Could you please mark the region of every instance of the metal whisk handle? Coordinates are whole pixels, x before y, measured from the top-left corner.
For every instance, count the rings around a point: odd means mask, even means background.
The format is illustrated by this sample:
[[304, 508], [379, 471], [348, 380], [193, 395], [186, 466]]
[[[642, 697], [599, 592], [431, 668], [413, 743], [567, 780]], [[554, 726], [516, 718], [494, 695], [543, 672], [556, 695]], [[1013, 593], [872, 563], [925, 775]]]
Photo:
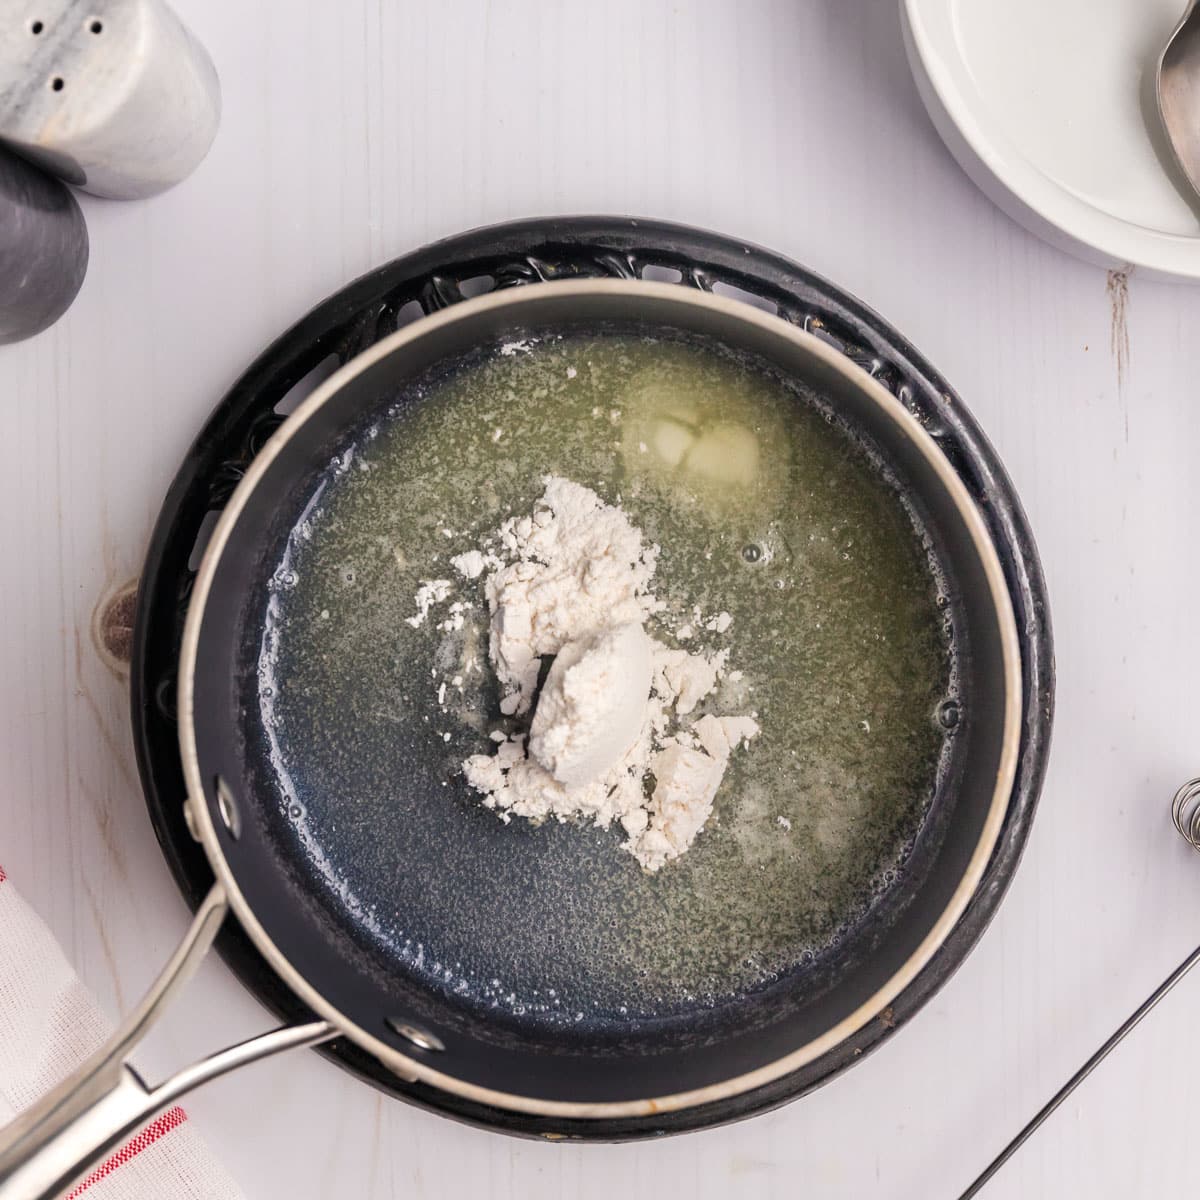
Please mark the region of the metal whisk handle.
[[[1200, 960], [1200, 947], [1197, 947], [1122, 1024], [1020, 1131], [961, 1195], [958, 1200], [972, 1200], [1015, 1153], [1107, 1056], [1176, 985]], [[1174, 796], [1171, 807], [1172, 819], [1179, 832], [1195, 850], [1200, 851], [1200, 776], [1184, 784]]]

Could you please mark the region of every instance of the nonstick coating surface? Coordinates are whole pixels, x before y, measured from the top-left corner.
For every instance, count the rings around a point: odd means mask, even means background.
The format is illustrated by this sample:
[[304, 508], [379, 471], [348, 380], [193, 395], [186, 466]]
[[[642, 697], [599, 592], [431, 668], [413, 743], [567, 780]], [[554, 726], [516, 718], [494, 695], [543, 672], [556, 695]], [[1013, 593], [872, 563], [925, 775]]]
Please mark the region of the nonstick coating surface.
[[[245, 727], [221, 717], [245, 712], [248, 649], [257, 643], [266, 576], [277, 569], [279, 538], [298, 516], [316, 464], [322, 464], [350, 415], [392, 398], [403, 380], [394, 361], [365, 373], [344, 388], [289, 442], [255, 492], [217, 567], [197, 660], [197, 738], [204, 779], [225, 778], [240, 808], [241, 836], [223, 848], [238, 883], [275, 942], [296, 968], [341, 1010], [374, 1035], [395, 1042], [386, 1019], [412, 1020], [436, 1032], [448, 1049], [437, 1067], [485, 1086], [554, 1098], [625, 1099], [702, 1087], [776, 1059], [849, 1013], [894, 972], [947, 903], [978, 841], [992, 798], [1000, 752], [1002, 715], [996, 705], [1000, 665], [989, 603], [954, 516], [901, 442], [893, 447], [898, 471], [918, 497], [951, 575], [951, 610], [959, 640], [962, 693], [967, 717], [955, 738], [955, 753], [905, 878], [837, 948], [778, 982], [708, 1015], [688, 1014], [688, 1021], [592, 1021], [564, 1030], [538, 1029], [511, 1012], [502, 1020], [465, 1010], [423, 985], [422, 970], [382, 954], [377, 941], [363, 934], [359, 915], [315, 903], [296, 862], [283, 855], [260, 799], [273, 789], [263, 786], [261, 762], [246, 752]], [[496, 861], [446, 862], [464, 905], [490, 903], [496, 864], [511, 859], [511, 831], [481, 820], [478, 836]], [[814, 382], [835, 408], [843, 400], [850, 417], [871, 415], [835, 375], [814, 365]], [[595, 870], [594, 843], [570, 835], [560, 841], [571, 871]], [[455, 348], [447, 343], [430, 347], [431, 361], [446, 360]], [[894, 434], [878, 421], [868, 434], [878, 441]], [[434, 821], [443, 798], [433, 796], [426, 809]]]

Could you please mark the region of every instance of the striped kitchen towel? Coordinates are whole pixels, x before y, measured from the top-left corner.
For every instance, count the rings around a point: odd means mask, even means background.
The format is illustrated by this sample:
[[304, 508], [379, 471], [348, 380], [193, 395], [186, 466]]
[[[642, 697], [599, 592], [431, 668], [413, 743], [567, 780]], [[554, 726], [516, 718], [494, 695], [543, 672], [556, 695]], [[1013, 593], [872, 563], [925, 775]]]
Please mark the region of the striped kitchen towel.
[[[0, 1124], [4, 1124], [69, 1073], [104, 1043], [112, 1029], [93, 997], [74, 972], [48, 928], [25, 903], [0, 868]], [[214, 1160], [198, 1134], [190, 1127], [183, 1109], [175, 1105], [142, 1128], [67, 1193], [69, 1200], [241, 1200], [242, 1194], [228, 1173]]]

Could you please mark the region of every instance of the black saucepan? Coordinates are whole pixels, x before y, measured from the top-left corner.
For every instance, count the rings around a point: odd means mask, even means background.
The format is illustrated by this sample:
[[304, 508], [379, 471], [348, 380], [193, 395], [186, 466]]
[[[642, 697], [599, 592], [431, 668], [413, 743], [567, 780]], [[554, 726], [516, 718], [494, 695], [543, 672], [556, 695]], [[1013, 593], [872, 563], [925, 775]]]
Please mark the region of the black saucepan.
[[[589, 279], [500, 292], [457, 305], [388, 337], [338, 371], [306, 400], [257, 456], [219, 520], [197, 577], [186, 628], [179, 674], [179, 724], [191, 823], [218, 880], [179, 952], [109, 1049], [0, 1136], [0, 1199], [51, 1195], [149, 1114], [201, 1081], [278, 1049], [346, 1037], [403, 1077], [491, 1106], [563, 1120], [632, 1117], [691, 1108], [748, 1092], [811, 1062], [879, 1015], [928, 962], [963, 912], [984, 870], [1008, 807], [1020, 739], [1021, 671], [1014, 618], [1000, 564], [981, 515], [934, 441], [885, 388], [822, 342], [789, 323], [733, 300], [667, 284]], [[281, 837], [279, 788], [250, 695], [280, 548], [311, 502], [314, 485], [346, 431], [413, 390], [419, 380], [520, 337], [585, 333], [600, 327], [650, 335], [658, 332], [749, 356], [802, 383], [881, 456], [934, 548], [955, 640], [959, 721], [939, 772], [935, 794], [900, 874], [823, 954], [807, 955], [767, 985], [754, 986], [714, 1007], [625, 1018], [615, 1011], [572, 1024], [466, 999], [445, 985], [446, 967], [432, 954], [401, 952], [372, 931], [370, 912], [314, 891], [294, 838]], [[149, 1088], [125, 1062], [125, 1056], [206, 947], [230, 909], [267, 962], [315, 1015], [310, 1023], [262, 1035]], [[485, 906], [512, 905], [532, 941], [541, 935], [528, 910], [547, 903], [546, 890], [505, 866], [514, 854], [510, 830], [482, 812], [465, 845], [444, 830], [448, 788], [415, 767], [395, 780], [407, 826], [404, 845], [436, 860], [446, 921], [462, 922]], [[557, 887], [585, 886], [596, 861], [567, 850], [552, 865]], [[354, 854], [366, 835], [360, 810], [342, 845], [323, 845], [324, 854]], [[343, 780], [348, 812], [354, 803], [358, 748], [349, 736]], [[413, 937], [435, 947], [441, 932], [432, 906]], [[342, 679], [339, 706], [353, 706], [354, 679]], [[396, 814], [376, 812], [381, 837]], [[398, 895], [407, 868], [396, 860]]]

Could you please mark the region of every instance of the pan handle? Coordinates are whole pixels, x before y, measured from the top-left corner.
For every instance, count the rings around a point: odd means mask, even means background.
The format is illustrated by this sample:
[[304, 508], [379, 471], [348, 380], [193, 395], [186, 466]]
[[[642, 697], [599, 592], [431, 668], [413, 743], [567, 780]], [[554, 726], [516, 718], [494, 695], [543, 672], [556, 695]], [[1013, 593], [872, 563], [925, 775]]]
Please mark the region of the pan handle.
[[313, 1046], [337, 1035], [337, 1028], [325, 1020], [279, 1028], [218, 1052], [187, 1067], [157, 1085], [149, 1086], [126, 1060], [179, 989], [187, 982], [215, 937], [229, 906], [225, 892], [218, 882], [202, 902], [185, 937], [147, 994], [121, 1025], [108, 1044], [0, 1132], [0, 1200], [51, 1200], [149, 1118], [191, 1089], [234, 1068], [293, 1047]]

